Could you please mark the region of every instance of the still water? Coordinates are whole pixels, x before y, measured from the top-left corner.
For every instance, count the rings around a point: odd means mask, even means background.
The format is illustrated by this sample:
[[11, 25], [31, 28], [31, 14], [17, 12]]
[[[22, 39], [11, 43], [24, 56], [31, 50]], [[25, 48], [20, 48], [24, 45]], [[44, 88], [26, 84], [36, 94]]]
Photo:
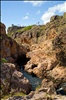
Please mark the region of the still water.
[[42, 80], [35, 76], [33, 76], [29, 74], [25, 71], [24, 71], [22, 67], [21, 66], [21, 71], [25, 77], [29, 80], [32, 86], [32, 90], [35, 90], [38, 85], [40, 85]]
[[[29, 74], [25, 71], [24, 70], [21, 66], [21, 71], [25, 77], [29, 80], [32, 86], [32, 90], [35, 90], [37, 86], [41, 84], [42, 79], [39, 78], [35, 76], [33, 76]], [[66, 83], [64, 84], [59, 87], [58, 86], [57, 93], [57, 94], [66, 95]]]

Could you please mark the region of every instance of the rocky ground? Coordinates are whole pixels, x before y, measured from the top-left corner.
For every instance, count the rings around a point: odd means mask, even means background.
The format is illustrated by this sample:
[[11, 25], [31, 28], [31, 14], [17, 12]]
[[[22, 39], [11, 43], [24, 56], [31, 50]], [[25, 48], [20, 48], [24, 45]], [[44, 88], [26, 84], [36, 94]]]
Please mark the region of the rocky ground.
[[[2, 96], [8, 93], [21, 92], [28, 94], [28, 95], [24, 97], [22, 96], [14, 96], [7, 99], [8, 100], [64, 100], [62, 99], [66, 100], [66, 20], [66, 14], [65, 12], [63, 16], [55, 16], [51, 17], [50, 22], [45, 25], [38, 25], [40, 26], [35, 25], [27, 27], [23, 27], [19, 29], [18, 27], [15, 29], [14, 30], [14, 26], [8, 29], [8, 37], [6, 34], [5, 29], [5, 25], [3, 24], [1, 24], [1, 39], [0, 37], [1, 43], [1, 58], [2, 56], [1, 63], [1, 94]], [[29, 73], [29, 74], [34, 75], [42, 79], [41, 85], [37, 90], [33, 91], [31, 91], [31, 85], [28, 79], [24, 77], [23, 73], [21, 73], [19, 68], [17, 64], [18, 64], [17, 62], [21, 63], [22, 62], [23, 67], [24, 65], [24, 70]], [[3, 58], [8, 62], [9, 63], [4, 63]], [[65, 93], [61, 93], [61, 89], [63, 92]], [[64, 96], [62, 95], [60, 94], [64, 94]]]
[[15, 96], [8, 99], [6, 100], [66, 100], [66, 96], [56, 95], [54, 94], [50, 95], [42, 90], [43, 91], [39, 91], [35, 93], [33, 92], [32, 92], [27, 96], [24, 97], [20, 96]]

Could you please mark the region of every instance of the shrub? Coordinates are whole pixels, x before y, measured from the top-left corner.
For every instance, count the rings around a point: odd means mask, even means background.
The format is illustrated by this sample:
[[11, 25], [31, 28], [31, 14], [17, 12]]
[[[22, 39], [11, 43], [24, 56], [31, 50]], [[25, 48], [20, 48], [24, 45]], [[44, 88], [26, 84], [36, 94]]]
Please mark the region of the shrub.
[[33, 26], [31, 24], [30, 26], [26, 26], [24, 29], [24, 31], [26, 31], [32, 28]]
[[0, 36], [0, 40], [2, 40], [2, 36]]
[[1, 63], [6, 63], [8, 61], [4, 58], [2, 58], [1, 61]]
[[11, 32], [6, 35], [9, 37], [13, 34], [15, 33], [13, 32]]

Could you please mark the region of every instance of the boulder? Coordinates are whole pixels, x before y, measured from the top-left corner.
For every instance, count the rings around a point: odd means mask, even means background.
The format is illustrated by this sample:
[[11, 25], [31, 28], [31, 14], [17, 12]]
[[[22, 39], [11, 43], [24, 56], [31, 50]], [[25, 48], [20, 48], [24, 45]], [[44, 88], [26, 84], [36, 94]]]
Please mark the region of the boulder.
[[40, 92], [43, 88], [43, 91], [48, 93], [49, 94], [56, 94], [56, 92], [54, 84], [50, 79], [46, 79], [46, 78], [42, 80], [41, 87], [39, 90]]
[[24, 92], [26, 94], [28, 94], [31, 90], [31, 84], [30, 84], [28, 79], [25, 78], [21, 72], [15, 70], [13, 74], [12, 73], [11, 86], [11, 90], [16, 91], [16, 90]]
[[17, 67], [13, 64], [9, 63], [5, 63], [1, 65], [1, 85], [2, 89], [1, 90], [2, 95], [5, 94], [9, 93], [11, 86], [10, 88], [11, 79], [12, 75], [15, 70], [15, 67]]
[[53, 79], [58, 81], [59, 83], [63, 82], [62, 83], [66, 81], [66, 72], [65, 74], [66, 70], [66, 67], [58, 65], [54, 68], [53, 69], [53, 70], [49, 72], [48, 76], [52, 77]]
[[19, 91], [23, 92], [27, 94], [30, 92], [31, 88], [31, 84], [30, 84], [28, 79], [27, 79], [22, 75], [24, 74], [16, 70], [17, 65], [10, 63], [5, 63], [1, 65], [1, 92], [2, 94], [1, 95], [9, 93], [13, 93], [17, 91]]

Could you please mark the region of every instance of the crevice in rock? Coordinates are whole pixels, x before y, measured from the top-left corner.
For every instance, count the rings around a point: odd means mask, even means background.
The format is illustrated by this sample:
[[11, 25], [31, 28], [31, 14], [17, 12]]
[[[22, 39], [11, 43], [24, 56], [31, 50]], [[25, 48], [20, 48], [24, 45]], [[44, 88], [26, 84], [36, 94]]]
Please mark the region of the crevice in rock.
[[66, 93], [63, 89], [58, 91], [57, 90], [57, 94], [66, 95]]
[[33, 73], [31, 73], [32, 77], [38, 77]]
[[33, 64], [32, 67], [32, 69], [38, 66], [35, 64]]
[[[34, 73], [28, 74], [24, 69], [24, 67], [30, 59], [31, 58], [27, 58], [26, 55], [26, 54], [19, 56], [16, 61], [15, 64], [16, 62], [19, 67], [18, 70], [19, 70], [23, 73], [24, 77], [26, 77], [29, 81], [32, 86], [32, 89], [30, 90], [35, 91], [36, 87], [40, 84], [41, 84], [41, 79], [38, 78]], [[38, 66], [35, 64], [34, 64], [30, 67], [32, 67], [32, 69]]]
[[62, 84], [56, 87], [58, 88], [56, 90], [57, 94], [66, 95], [66, 83], [65, 83], [63, 84]]
[[23, 55], [18, 56], [17, 60], [14, 62], [16, 63], [20, 66], [24, 66], [30, 59], [31, 58], [27, 58], [25, 53], [24, 55], [23, 53]]

